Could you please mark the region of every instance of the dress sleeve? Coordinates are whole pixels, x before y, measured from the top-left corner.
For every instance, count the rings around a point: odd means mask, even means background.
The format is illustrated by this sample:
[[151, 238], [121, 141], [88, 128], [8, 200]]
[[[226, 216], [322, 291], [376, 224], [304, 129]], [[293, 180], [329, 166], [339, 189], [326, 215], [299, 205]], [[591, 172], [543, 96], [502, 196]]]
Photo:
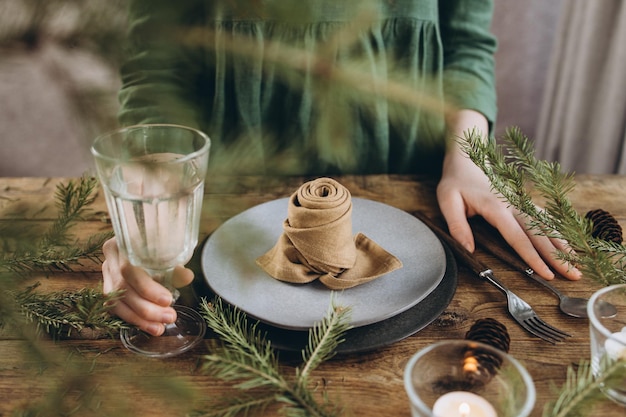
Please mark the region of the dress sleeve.
[[120, 109], [117, 117], [121, 125], [152, 123], [176, 123], [198, 128], [200, 123], [200, 108], [197, 103], [199, 84], [193, 80], [200, 80], [202, 62], [192, 48], [180, 41], [185, 30], [192, 28], [196, 24], [202, 24], [197, 20], [203, 15], [201, 2], [191, 1], [182, 2], [167, 0], [133, 0], [129, 7], [129, 26], [126, 50], [126, 58], [120, 69], [122, 85], [119, 94]]
[[493, 13], [493, 0], [439, 0], [439, 9], [442, 41], [444, 50], [444, 87], [447, 100], [459, 108], [479, 111], [488, 119], [491, 133], [496, 119], [497, 111], [495, 83], [495, 72], [494, 55], [497, 43], [495, 37], [490, 30]]

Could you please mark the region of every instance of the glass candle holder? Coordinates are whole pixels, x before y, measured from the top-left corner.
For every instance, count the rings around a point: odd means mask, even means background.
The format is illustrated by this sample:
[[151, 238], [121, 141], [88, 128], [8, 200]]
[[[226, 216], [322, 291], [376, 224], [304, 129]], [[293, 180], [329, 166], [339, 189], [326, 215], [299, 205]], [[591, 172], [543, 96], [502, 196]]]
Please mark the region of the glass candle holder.
[[416, 353], [409, 361], [404, 371], [404, 384], [409, 399], [413, 417], [525, 417], [530, 415], [534, 406], [536, 397], [534, 384], [527, 370], [517, 361], [505, 352], [485, 344], [469, 340], [449, 340], [430, 345]]
[[[626, 363], [626, 283], [604, 287], [593, 294], [587, 306], [590, 326], [591, 368], [596, 378], [602, 374], [607, 375], [619, 373], [623, 374]], [[601, 388], [607, 397], [626, 407], [626, 379], [610, 377], [603, 382]], [[601, 308], [605, 303], [609, 303], [615, 307], [615, 314], [610, 317], [602, 317]]]

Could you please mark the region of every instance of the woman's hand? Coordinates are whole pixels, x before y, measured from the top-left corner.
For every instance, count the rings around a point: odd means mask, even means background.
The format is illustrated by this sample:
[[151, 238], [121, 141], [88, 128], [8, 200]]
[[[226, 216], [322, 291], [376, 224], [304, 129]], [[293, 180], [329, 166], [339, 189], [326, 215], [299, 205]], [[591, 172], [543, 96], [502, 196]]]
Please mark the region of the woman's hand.
[[[164, 324], [174, 322], [176, 318], [176, 311], [171, 307], [172, 301], [172, 294], [164, 287], [152, 279], [143, 269], [133, 266], [120, 254], [115, 238], [111, 238], [102, 246], [105, 260], [102, 266], [103, 280], [103, 291], [106, 295], [111, 292], [122, 290], [124, 294], [111, 309], [111, 313], [119, 317], [129, 323], [137, 326], [142, 330], [155, 336], [161, 335], [164, 331]], [[194, 276], [192, 271], [179, 265], [174, 271], [173, 280], [174, 287], [180, 287], [190, 284]]]
[[[524, 218], [515, 208], [511, 207], [493, 192], [487, 176], [462, 151], [457, 143], [449, 145], [443, 165], [442, 177], [437, 189], [437, 197], [441, 211], [447, 223], [450, 234], [472, 253], [475, 247], [473, 235], [467, 219], [476, 215], [480, 215], [500, 232], [504, 238], [528, 265], [537, 273], [545, 279], [551, 279], [555, 276], [548, 264], [556, 271], [571, 280], [577, 280], [582, 276], [577, 269], [555, 257], [555, 250], [569, 250], [566, 242], [541, 236], [526, 227]], [[483, 132], [487, 131], [487, 121], [480, 113], [462, 109], [450, 123], [451, 133], [459, 137], [466, 131], [475, 128]]]

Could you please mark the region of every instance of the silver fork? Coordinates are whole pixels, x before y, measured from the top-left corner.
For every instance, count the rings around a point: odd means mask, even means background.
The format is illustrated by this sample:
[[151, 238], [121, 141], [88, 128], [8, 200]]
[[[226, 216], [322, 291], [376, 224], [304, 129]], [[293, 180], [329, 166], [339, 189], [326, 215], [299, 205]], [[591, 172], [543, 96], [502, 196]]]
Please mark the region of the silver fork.
[[490, 269], [477, 259], [466, 249], [442, 229], [435, 224], [427, 217], [419, 212], [413, 212], [412, 214], [423, 222], [445, 242], [449, 245], [455, 255], [458, 257], [479, 276], [498, 288], [507, 296], [507, 302], [508, 310], [512, 317], [526, 330], [532, 334], [544, 340], [554, 344], [563, 340], [570, 335], [544, 322], [536, 313], [530, 305], [510, 290], [495, 277], [492, 270]]
[[536, 336], [548, 342], [555, 344], [562, 341], [567, 337], [572, 336], [567, 333], [552, 326], [542, 320], [530, 305], [517, 295], [510, 290], [495, 277], [492, 270], [488, 269], [484, 269], [477, 274], [502, 291], [506, 295], [507, 299], [508, 310], [512, 317], [526, 330]]

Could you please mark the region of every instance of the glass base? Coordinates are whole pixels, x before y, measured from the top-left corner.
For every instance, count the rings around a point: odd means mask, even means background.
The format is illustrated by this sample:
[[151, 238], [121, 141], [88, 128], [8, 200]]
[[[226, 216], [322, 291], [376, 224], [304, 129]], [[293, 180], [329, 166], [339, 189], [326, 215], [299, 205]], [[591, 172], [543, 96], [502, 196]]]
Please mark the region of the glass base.
[[622, 406], [626, 406], [626, 390], [612, 387], [601, 386], [601, 391], [611, 400]]
[[182, 353], [190, 349], [199, 343], [204, 337], [206, 330], [206, 324], [204, 320], [198, 312], [190, 308], [179, 305], [173, 306], [177, 313], [177, 318], [176, 322], [165, 325], [165, 332], [160, 336], [153, 336], [135, 328], [129, 329], [123, 329], [120, 334], [121, 341], [125, 347], [135, 353], [150, 357], [159, 358], [171, 357]]

